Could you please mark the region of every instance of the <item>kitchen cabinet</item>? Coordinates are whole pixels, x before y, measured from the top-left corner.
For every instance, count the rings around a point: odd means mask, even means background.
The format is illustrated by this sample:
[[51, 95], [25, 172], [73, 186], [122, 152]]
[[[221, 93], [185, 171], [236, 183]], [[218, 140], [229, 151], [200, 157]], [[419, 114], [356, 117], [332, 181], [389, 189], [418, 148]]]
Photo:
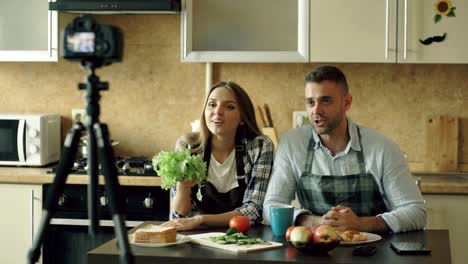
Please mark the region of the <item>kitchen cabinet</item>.
[[[438, 23], [434, 23], [434, 17], [437, 13], [434, 7], [436, 1], [418, 0], [310, 0], [310, 62], [343, 62], [418, 63], [468, 63], [468, 38], [464, 37], [465, 33], [465, 28], [468, 23], [468, 16], [462, 14], [462, 10], [468, 10], [468, 1], [451, 1], [452, 5], [457, 8], [454, 11], [457, 16], [450, 17], [443, 15]], [[429, 45], [423, 45], [419, 40], [425, 40], [431, 37], [445, 35], [446, 35], [444, 42], [434, 42]]]
[[48, 0], [16, 0], [14, 1], [0, 1], [0, 61], [57, 61], [57, 46], [58, 26], [57, 11], [48, 11]]
[[424, 195], [424, 199], [426, 200], [428, 222], [426, 228], [429, 229], [449, 229], [451, 254], [452, 258], [452, 263], [457, 264], [465, 263], [468, 258], [468, 252], [466, 249], [466, 239], [468, 236], [467, 222], [468, 224], [468, 212], [467, 208], [468, 200], [468, 195]]
[[310, 5], [310, 61], [315, 62], [379, 62], [396, 63], [396, 1], [392, 0], [311, 0]]
[[309, 0], [184, 0], [182, 4], [181, 18], [182, 50], [181, 60], [185, 62], [308, 62], [309, 38]]
[[8, 263], [12, 264], [27, 263], [27, 253], [31, 246], [33, 241], [33, 237], [35, 234], [39, 225], [42, 209], [42, 189], [41, 185], [15, 184], [0, 184], [0, 207], [2, 211], [2, 216], [0, 220], [0, 246], [2, 253], [0, 256], [0, 263]]

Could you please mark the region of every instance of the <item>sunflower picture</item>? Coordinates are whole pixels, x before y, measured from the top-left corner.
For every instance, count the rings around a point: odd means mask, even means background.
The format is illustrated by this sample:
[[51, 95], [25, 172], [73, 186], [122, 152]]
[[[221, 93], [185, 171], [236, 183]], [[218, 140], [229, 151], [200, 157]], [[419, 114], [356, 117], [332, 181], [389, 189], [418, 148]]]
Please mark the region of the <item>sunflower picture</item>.
[[442, 19], [442, 16], [453, 17], [455, 17], [455, 12], [456, 7], [452, 6], [451, 0], [437, 0], [434, 6], [435, 8], [436, 14], [434, 17], [434, 22], [437, 23]]

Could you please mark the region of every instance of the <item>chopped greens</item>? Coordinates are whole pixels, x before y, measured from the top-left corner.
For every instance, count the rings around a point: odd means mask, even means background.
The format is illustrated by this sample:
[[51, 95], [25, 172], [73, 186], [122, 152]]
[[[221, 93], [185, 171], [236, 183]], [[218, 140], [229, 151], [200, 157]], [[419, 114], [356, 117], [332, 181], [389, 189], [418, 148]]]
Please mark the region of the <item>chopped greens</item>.
[[231, 233], [229, 231], [233, 228], [230, 228], [226, 234], [227, 235], [209, 237], [209, 240], [216, 243], [221, 244], [227, 244], [248, 245], [258, 244], [267, 245], [271, 245], [271, 243], [260, 238], [256, 238], [250, 237], [242, 233], [238, 233], [238, 232], [230, 234], [227, 233]]

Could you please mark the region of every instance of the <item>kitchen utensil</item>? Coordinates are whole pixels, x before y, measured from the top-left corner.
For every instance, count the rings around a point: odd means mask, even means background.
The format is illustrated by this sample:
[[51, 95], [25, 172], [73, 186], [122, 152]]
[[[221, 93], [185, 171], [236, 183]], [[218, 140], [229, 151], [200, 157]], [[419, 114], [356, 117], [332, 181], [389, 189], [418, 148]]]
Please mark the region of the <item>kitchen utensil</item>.
[[[267, 104], [264, 104], [263, 109], [264, 107], [265, 117], [261, 121], [266, 123], [266, 126], [262, 128], [262, 133], [270, 138], [273, 142], [276, 151], [278, 144], [278, 137], [275, 128], [274, 128], [272, 119], [271, 115], [270, 110]], [[262, 111], [260, 107], [258, 107], [260, 113], [261, 112], [262, 114]]]
[[456, 172], [458, 169], [458, 156], [459, 126], [458, 118], [442, 115], [440, 116], [430, 117], [425, 121], [426, 132], [425, 139], [426, 149], [424, 163], [424, 170], [432, 172]]
[[269, 106], [266, 104], [264, 104], [264, 107], [267, 124], [267, 127], [274, 127], [274, 126], [271, 115]]
[[274, 127], [265, 127], [261, 129], [263, 134], [269, 137], [273, 142], [275, 150], [276, 151], [278, 144], [278, 137], [276, 131]]
[[[79, 150], [76, 157], [81, 158], [87, 157], [87, 138], [89, 138], [85, 135], [83, 136], [81, 136], [79, 143]], [[111, 140], [111, 146], [114, 147], [120, 144], [120, 142]]]
[[218, 232], [212, 232], [208, 233], [205, 233], [193, 235], [188, 236], [192, 239], [188, 242], [214, 248], [236, 252], [244, 252], [246, 253], [278, 248], [282, 247], [282, 243], [280, 243], [269, 241], [272, 245], [254, 244], [247, 245], [227, 244], [219, 244], [210, 240], [209, 237], [218, 236], [222, 236], [226, 233]]
[[261, 125], [262, 129], [264, 127], [266, 127], [266, 123], [263, 111], [261, 107], [257, 105], [258, 114], [260, 117]]

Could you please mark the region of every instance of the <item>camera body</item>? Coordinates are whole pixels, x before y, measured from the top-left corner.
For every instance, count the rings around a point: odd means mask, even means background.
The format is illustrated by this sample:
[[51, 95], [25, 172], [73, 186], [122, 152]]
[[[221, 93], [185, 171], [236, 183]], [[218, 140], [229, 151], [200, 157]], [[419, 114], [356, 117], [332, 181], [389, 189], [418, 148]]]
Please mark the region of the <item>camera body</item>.
[[68, 24], [66, 27], [63, 34], [63, 42], [62, 57], [68, 60], [90, 62], [100, 65], [107, 65], [113, 62], [118, 62], [122, 61], [123, 53], [123, 34], [121, 30], [115, 26], [99, 24], [95, 21], [94, 17], [90, 15], [81, 15]]

